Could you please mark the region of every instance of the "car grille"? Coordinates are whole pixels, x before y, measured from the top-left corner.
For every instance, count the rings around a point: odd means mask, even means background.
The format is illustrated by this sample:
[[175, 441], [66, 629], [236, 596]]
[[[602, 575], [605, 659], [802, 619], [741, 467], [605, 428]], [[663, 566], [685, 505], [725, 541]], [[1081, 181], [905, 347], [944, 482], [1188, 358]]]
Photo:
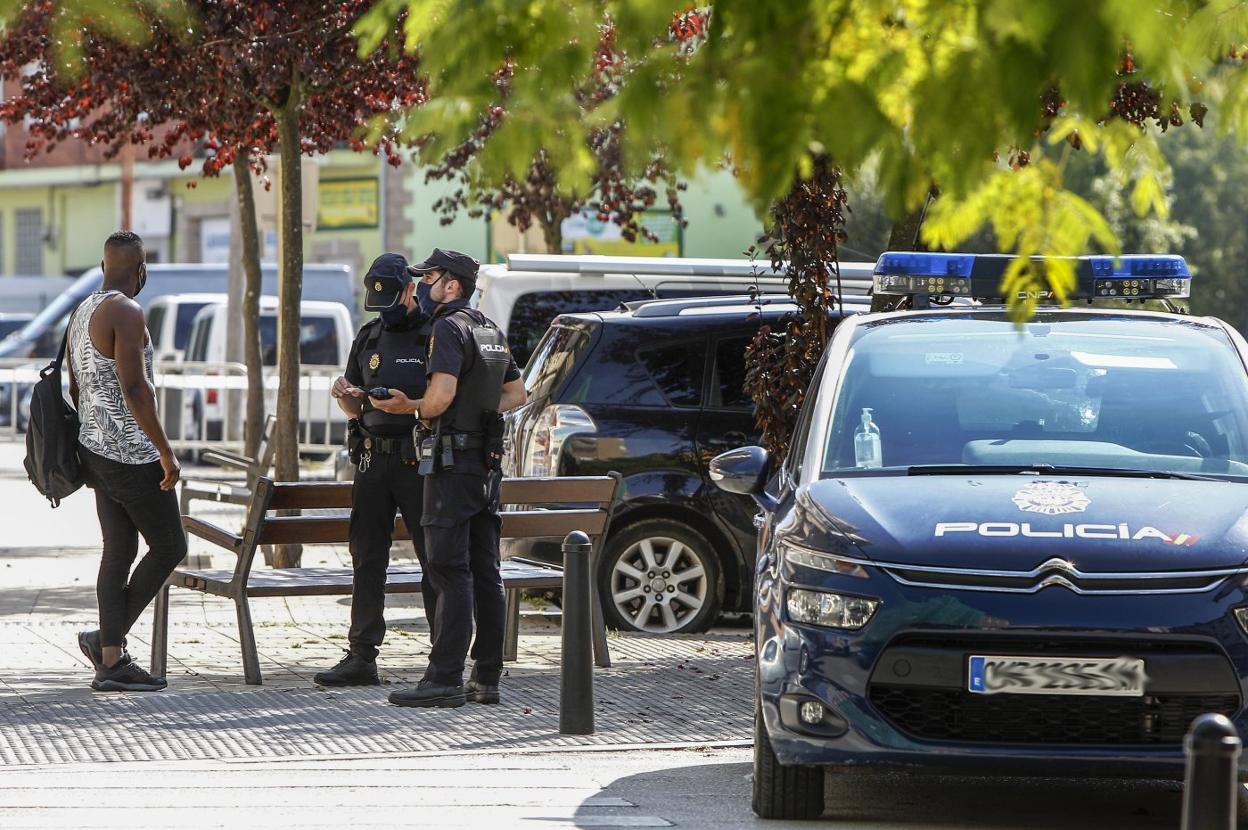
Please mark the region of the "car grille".
[[980, 695], [961, 690], [924, 688], [873, 684], [869, 689], [870, 702], [899, 730], [917, 739], [957, 742], [1031, 744], [1180, 746], [1193, 719], [1209, 711], [1232, 716], [1240, 706], [1238, 694], [1178, 694], [1148, 695], [1136, 698], [1059, 695]]
[[1215, 589], [1229, 577], [1245, 573], [1243, 568], [1228, 568], [1194, 571], [1125, 573], [1107, 572], [1083, 572], [1064, 559], [1052, 558], [1028, 571], [1010, 571], [966, 568], [929, 567], [889, 563], [876, 563], [879, 567], [900, 583], [906, 586], [1008, 593], [1036, 593], [1048, 587], [1058, 586], [1079, 594], [1125, 595], [1199, 593]]

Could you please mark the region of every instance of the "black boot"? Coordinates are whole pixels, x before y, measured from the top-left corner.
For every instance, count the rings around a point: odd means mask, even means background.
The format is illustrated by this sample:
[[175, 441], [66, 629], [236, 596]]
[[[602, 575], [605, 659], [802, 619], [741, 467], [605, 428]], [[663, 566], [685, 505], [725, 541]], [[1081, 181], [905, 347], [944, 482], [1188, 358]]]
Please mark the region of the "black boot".
[[355, 686], [373, 686], [380, 685], [375, 660], [365, 658], [353, 652], [349, 652], [334, 668], [314, 674], [314, 681], [317, 685], [334, 687]]
[[439, 708], [458, 708], [466, 703], [465, 691], [463, 685], [444, 685], [428, 680], [421, 680], [415, 689], [391, 692], [388, 699], [391, 704], [408, 707]]
[[465, 686], [465, 696], [468, 701], [483, 704], [498, 704], [500, 700], [499, 688], [498, 684], [485, 684], [472, 677]]

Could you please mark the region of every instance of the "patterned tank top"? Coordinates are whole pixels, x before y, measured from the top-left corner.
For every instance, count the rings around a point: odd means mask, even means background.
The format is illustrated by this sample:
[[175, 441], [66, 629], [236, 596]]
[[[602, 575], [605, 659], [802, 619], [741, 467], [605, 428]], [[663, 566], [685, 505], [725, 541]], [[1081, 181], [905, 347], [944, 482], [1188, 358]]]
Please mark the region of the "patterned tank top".
[[[159, 460], [159, 454], [151, 441], [135, 420], [124, 398], [117, 373], [115, 360], [104, 356], [95, 346], [90, 337], [89, 325], [94, 313], [103, 302], [118, 292], [109, 290], [94, 292], [80, 304], [70, 324], [69, 349], [72, 371], [78, 386], [79, 444], [91, 452], [124, 464], [143, 464]], [[153, 382], [153, 347], [148, 337], [144, 349], [145, 371], [149, 382]]]

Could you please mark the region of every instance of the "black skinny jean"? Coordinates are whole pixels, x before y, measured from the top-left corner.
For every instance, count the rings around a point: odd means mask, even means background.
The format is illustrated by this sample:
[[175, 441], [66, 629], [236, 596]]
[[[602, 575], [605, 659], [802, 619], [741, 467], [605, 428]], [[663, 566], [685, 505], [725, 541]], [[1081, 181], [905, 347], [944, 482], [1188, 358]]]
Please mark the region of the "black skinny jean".
[[[103, 540], [103, 552], [96, 585], [100, 625], [100, 642], [103, 647], [121, 646], [128, 632], [162, 587], [166, 579], [184, 558], [187, 550], [175, 491], [162, 491], [159, 486], [164, 474], [160, 463], [125, 464], [97, 455], [79, 446], [84, 481], [94, 490]], [[137, 556], [140, 534], [150, 548], [131, 573], [131, 568]]]

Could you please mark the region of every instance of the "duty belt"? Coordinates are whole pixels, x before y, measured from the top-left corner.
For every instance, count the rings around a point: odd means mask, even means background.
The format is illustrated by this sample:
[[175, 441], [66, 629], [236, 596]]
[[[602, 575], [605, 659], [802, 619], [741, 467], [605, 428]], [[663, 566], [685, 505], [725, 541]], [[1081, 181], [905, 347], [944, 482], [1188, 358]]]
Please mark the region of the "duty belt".
[[392, 437], [381, 437], [365, 433], [364, 444], [365, 449], [374, 453], [387, 454], [401, 454], [405, 444], [411, 440], [404, 436]]

